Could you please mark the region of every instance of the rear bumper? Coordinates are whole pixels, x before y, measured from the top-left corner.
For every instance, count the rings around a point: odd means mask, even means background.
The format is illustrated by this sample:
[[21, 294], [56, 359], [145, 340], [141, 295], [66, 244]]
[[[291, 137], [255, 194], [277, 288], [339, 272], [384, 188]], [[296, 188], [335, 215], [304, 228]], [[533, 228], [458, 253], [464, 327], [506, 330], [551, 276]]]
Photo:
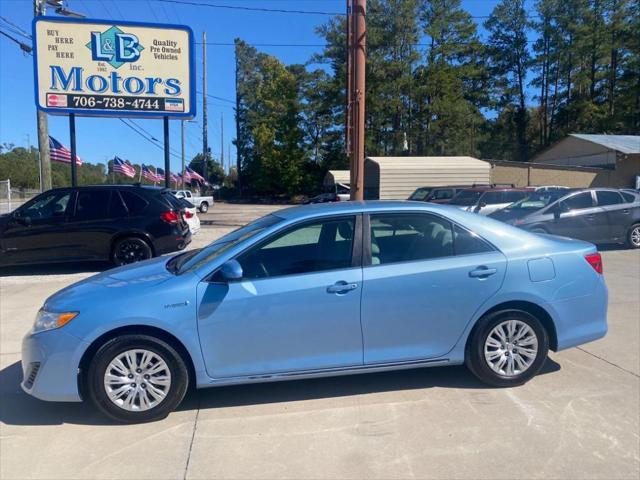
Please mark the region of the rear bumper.
[[605, 336], [608, 330], [607, 318], [608, 302], [608, 290], [603, 280], [597, 288], [589, 295], [567, 299], [549, 304], [549, 309], [552, 310], [557, 332], [558, 351], [596, 340]]
[[192, 235], [188, 227], [186, 230], [182, 231], [177, 230], [172, 233], [156, 239], [154, 246], [156, 255], [160, 255], [184, 249], [191, 241]]
[[82, 400], [78, 389], [78, 368], [82, 354], [89, 345], [73, 336], [58, 330], [52, 330], [34, 334], [27, 334], [24, 338], [22, 344], [22, 359], [23, 379], [20, 387], [27, 393], [39, 399], [49, 401], [57, 401], [78, 402]]

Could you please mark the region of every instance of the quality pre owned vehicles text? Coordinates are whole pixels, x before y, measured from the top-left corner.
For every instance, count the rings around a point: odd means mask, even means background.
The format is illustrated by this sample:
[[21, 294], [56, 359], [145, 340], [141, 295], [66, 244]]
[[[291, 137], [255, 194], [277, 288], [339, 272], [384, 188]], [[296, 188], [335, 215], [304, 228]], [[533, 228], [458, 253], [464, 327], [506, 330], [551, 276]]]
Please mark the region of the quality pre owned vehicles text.
[[607, 330], [607, 293], [600, 255], [591, 243], [528, 232], [480, 215], [445, 206], [413, 202], [343, 202], [286, 209], [261, 218], [221, 238], [207, 247], [107, 271], [72, 285], [47, 299], [22, 345], [23, 390], [38, 398], [53, 401], [91, 400], [101, 411], [122, 422], [143, 422], [164, 417], [182, 401], [189, 384], [196, 388], [464, 363], [480, 380], [497, 387], [517, 386], [531, 379], [544, 364], [548, 350], [562, 350], [603, 337]]

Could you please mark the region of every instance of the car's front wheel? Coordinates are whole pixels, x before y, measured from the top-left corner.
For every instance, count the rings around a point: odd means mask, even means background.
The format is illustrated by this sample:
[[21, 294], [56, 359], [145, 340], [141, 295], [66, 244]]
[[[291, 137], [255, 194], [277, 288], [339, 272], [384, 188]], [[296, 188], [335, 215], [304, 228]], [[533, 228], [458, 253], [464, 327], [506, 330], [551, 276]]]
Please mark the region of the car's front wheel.
[[493, 313], [481, 319], [476, 327], [468, 344], [466, 355], [466, 363], [471, 372], [483, 382], [493, 386], [502, 387], [509, 387], [523, 384], [536, 375], [543, 365], [547, 357], [549, 341], [547, 332], [539, 320], [530, 314], [523, 311], [514, 310]]
[[208, 210], [209, 206], [207, 202], [202, 202], [200, 205], [199, 209], [201, 213], [206, 213]]
[[187, 366], [178, 352], [169, 344], [157, 338], [146, 335], [124, 335], [109, 340], [97, 351], [88, 368], [86, 382], [89, 396], [98, 409], [115, 420], [127, 423], [137, 423], [158, 420], [165, 417], [180, 404], [187, 390], [189, 379]]

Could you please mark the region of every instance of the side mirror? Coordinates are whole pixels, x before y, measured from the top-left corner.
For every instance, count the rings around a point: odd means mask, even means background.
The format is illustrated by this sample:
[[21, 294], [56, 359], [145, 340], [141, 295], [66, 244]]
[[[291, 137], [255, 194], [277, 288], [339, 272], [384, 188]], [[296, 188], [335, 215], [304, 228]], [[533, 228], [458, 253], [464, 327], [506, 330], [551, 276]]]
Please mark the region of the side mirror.
[[13, 216], [13, 220], [17, 223], [26, 226], [30, 226], [32, 222], [31, 218], [32, 217], [19, 215], [18, 213], [14, 213]]
[[224, 263], [220, 269], [221, 274], [223, 279], [228, 282], [241, 280], [243, 276], [243, 271], [241, 266], [237, 260], [233, 259]]

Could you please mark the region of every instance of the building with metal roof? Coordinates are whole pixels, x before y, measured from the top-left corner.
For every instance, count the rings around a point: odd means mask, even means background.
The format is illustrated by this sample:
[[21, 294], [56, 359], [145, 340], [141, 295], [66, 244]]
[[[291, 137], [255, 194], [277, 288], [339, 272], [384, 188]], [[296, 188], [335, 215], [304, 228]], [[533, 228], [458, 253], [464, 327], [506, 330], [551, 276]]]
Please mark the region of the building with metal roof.
[[636, 177], [640, 177], [640, 136], [636, 135], [577, 134], [570, 134], [533, 158], [531, 162], [555, 165], [561, 165], [581, 167], [594, 167], [612, 170], [614, 185], [622, 187], [636, 187]]

